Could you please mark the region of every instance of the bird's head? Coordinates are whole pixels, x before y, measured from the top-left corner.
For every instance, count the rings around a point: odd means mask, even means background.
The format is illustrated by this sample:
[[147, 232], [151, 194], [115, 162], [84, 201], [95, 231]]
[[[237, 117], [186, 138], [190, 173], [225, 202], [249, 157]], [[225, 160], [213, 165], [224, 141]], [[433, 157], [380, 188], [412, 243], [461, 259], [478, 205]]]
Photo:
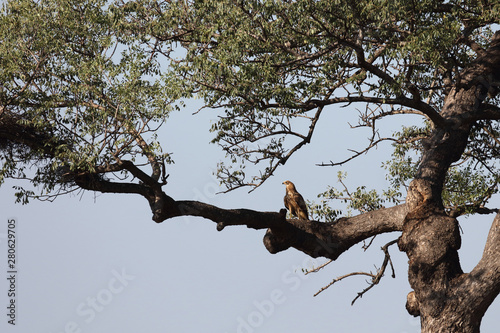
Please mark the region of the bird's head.
[[290, 189], [295, 189], [295, 187], [293, 183], [291, 181], [287, 180], [283, 182], [284, 186], [285, 184], [287, 188]]

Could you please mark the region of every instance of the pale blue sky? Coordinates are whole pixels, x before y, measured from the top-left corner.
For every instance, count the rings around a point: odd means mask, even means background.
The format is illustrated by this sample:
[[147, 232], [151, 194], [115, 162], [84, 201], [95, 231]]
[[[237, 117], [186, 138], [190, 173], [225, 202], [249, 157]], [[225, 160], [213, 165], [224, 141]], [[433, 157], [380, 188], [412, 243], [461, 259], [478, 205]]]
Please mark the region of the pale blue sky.
[[[12, 181], [7, 181], [0, 190], [0, 271], [6, 276], [6, 244], [7, 220], [14, 217], [17, 221], [18, 259], [18, 309], [16, 326], [7, 325], [7, 315], [2, 315], [0, 331], [52, 333], [69, 332], [208, 332], [220, 333], [379, 332], [419, 332], [419, 321], [408, 315], [404, 307], [407, 294], [410, 290], [407, 280], [407, 258], [393, 245], [390, 250], [396, 271], [396, 280], [386, 274], [381, 283], [351, 306], [350, 301], [367, 285], [364, 278], [356, 277], [339, 282], [315, 298], [313, 294], [336, 277], [353, 271], [370, 270], [380, 266], [383, 256], [380, 247], [399, 235], [395, 234], [380, 236], [365, 254], [359, 244], [318, 273], [304, 277], [300, 269], [323, 263], [322, 259], [314, 260], [293, 249], [274, 255], [269, 254], [262, 244], [264, 231], [230, 226], [218, 233], [215, 223], [200, 218], [180, 217], [159, 224], [153, 223], [147, 200], [135, 195], [105, 195], [91, 193], [62, 197], [52, 203], [35, 201], [26, 206], [14, 204]], [[356, 110], [331, 107], [324, 115], [311, 144], [305, 147], [260, 188], [250, 194], [244, 189], [226, 194], [214, 195], [220, 188], [211, 173], [224, 155], [217, 146], [208, 144], [210, 121], [216, 114], [207, 109], [195, 116], [190, 115], [199, 107], [191, 101], [186, 110], [173, 114], [159, 133], [165, 151], [173, 152], [175, 164], [168, 167], [169, 183], [163, 189], [175, 199], [196, 199], [226, 208], [248, 208], [266, 211], [277, 211], [283, 206], [282, 199], [285, 191], [282, 181], [291, 179], [306, 199], [313, 199], [330, 184], [336, 185], [337, 168], [317, 168], [316, 163], [348, 156], [347, 148], [360, 148], [368, 136], [367, 132], [349, 129], [346, 121], [355, 119]], [[341, 168], [349, 173], [348, 184], [355, 186], [365, 184], [369, 188], [382, 188], [386, 181], [379, 162], [389, 159], [390, 150], [386, 145]], [[480, 258], [493, 215], [461, 220], [463, 243], [460, 253], [464, 269], [469, 271]], [[483, 321], [482, 332], [498, 332], [500, 305], [498, 299], [490, 308]], [[385, 133], [395, 132], [408, 117], [397, 117], [383, 123]], [[5, 277], [0, 281], [0, 304], [6, 313], [8, 285]]]

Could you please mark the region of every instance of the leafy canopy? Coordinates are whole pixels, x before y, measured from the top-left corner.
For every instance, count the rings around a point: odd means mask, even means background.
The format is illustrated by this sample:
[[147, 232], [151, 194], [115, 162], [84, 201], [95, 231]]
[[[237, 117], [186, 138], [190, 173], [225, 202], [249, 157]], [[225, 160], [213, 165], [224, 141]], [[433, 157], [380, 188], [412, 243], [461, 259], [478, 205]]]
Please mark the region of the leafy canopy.
[[[187, 55], [175, 64], [175, 71], [204, 98], [209, 107], [223, 109], [223, 114], [213, 127], [214, 139], [227, 153], [233, 164], [219, 164], [219, 176], [229, 189], [245, 186], [258, 186], [265, 180], [298, 149], [309, 142], [322, 112], [327, 105], [359, 103], [367, 108], [360, 114], [359, 127], [367, 127], [374, 131], [366, 150], [383, 141], [391, 141], [394, 147], [393, 159], [385, 164], [392, 186], [381, 194], [360, 187], [352, 193], [342, 190], [329, 190], [321, 195], [326, 200], [347, 197], [355, 210], [362, 211], [378, 208], [385, 202], [398, 202], [417, 168], [423, 147], [421, 142], [430, 134], [432, 121], [439, 121], [438, 114], [449, 91], [458, 82], [460, 73], [477, 57], [477, 51], [488, 46], [494, 24], [499, 22], [500, 4], [474, 1], [330, 1], [227, 1], [160, 2], [141, 1], [143, 19], [137, 23], [157, 38], [179, 40]], [[497, 191], [498, 123], [484, 121], [474, 128], [468, 148], [462, 159], [451, 169], [443, 197], [446, 207], [460, 214], [477, 211]], [[418, 127], [404, 127], [392, 137], [379, 139], [376, 125], [378, 120], [394, 114], [422, 114], [422, 125]], [[263, 165], [256, 174], [249, 176], [244, 169], [249, 164]], [[156, 15], [145, 17], [154, 7]], [[498, 104], [498, 99], [490, 99], [491, 103]]]
[[[154, 169], [157, 162], [168, 158], [154, 137], [154, 131], [183, 98], [195, 96], [203, 98], [208, 108], [220, 108], [221, 114], [212, 128], [214, 139], [227, 153], [229, 160], [219, 164], [218, 176], [229, 190], [245, 186], [259, 186], [299, 149], [310, 141], [322, 113], [330, 106], [361, 105], [358, 127], [370, 128], [373, 134], [363, 152], [354, 153], [355, 158], [385, 140], [394, 145], [393, 159], [385, 164], [392, 187], [381, 194], [361, 188], [352, 192], [330, 189], [322, 195], [324, 200], [348, 198], [355, 210], [377, 209], [386, 201], [397, 202], [414, 174], [422, 149], [422, 141], [440, 119], [439, 112], [450, 89], [458, 82], [460, 72], [475, 59], [482, 48], [487, 47], [500, 14], [500, 3], [468, 1], [345, 1], [341, 0], [257, 1], [218, 0], [206, 1], [159, 1], [147, 0], [106, 2], [102, 1], [20, 1], [7, 1], [1, 19], [1, 103], [5, 111], [18, 115], [20, 122], [62, 139], [49, 157], [32, 150], [16, 152], [16, 159], [4, 153], [2, 177], [20, 176], [19, 164], [37, 159], [45, 167], [37, 169], [34, 181], [52, 191], [57, 180], [50, 175], [59, 167], [68, 165], [72, 170], [111, 171], [104, 166], [125, 159], [148, 164]], [[460, 214], [478, 211], [497, 190], [498, 123], [483, 120], [474, 127], [466, 153], [450, 172], [443, 197], [447, 208]], [[422, 126], [401, 128], [390, 138], [378, 137], [377, 120], [396, 114], [417, 114], [422, 116]], [[327, 218], [335, 213], [319, 210], [318, 214]], [[498, 105], [498, 99], [490, 98], [487, 102]], [[248, 172], [246, 167], [257, 165]]]
[[[143, 163], [148, 161], [169, 160], [169, 155], [163, 153], [154, 133], [175, 106], [175, 102], [179, 97], [161, 76], [158, 54], [147, 41], [120, 29], [125, 18], [120, 10], [103, 0], [73, 1], [60, 0], [40, 1], [17, 0], [5, 2], [0, 20], [0, 99], [4, 122], [12, 117], [19, 126], [20, 135], [43, 141], [38, 145], [28, 142], [22, 146], [2, 145], [2, 168], [0, 174], [0, 181], [7, 177], [30, 177], [33, 183], [42, 187], [41, 194], [49, 194], [56, 190], [65, 189], [67, 184], [60, 182], [61, 174], [69, 171], [92, 172], [123, 159], [128, 159]], [[20, 198], [26, 202], [27, 197], [20, 191]], [[34, 171], [26, 172], [32, 166]]]

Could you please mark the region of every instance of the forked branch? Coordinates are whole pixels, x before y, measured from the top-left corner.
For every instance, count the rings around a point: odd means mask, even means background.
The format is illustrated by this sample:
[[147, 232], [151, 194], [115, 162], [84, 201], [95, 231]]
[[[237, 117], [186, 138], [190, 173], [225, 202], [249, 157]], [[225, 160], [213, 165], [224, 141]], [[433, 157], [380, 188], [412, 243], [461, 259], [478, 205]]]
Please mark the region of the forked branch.
[[[351, 303], [352, 306], [357, 299], [361, 297], [372, 288], [379, 283], [385, 272], [389, 263], [392, 271], [391, 277], [395, 278], [395, 272], [390, 255], [388, 249], [389, 247], [397, 242], [397, 239], [384, 245], [381, 249], [384, 253], [384, 260], [379, 270], [378, 268], [376, 274], [369, 272], [352, 272], [336, 278], [331, 282], [327, 285], [321, 288], [318, 292], [313, 295], [316, 296], [334, 284], [346, 278], [353, 276], [362, 275], [370, 277], [371, 281], [368, 287], [358, 293]], [[327, 261], [327, 263], [319, 267], [321, 268], [325, 265], [331, 263]], [[316, 272], [319, 269], [316, 269], [310, 272]]]

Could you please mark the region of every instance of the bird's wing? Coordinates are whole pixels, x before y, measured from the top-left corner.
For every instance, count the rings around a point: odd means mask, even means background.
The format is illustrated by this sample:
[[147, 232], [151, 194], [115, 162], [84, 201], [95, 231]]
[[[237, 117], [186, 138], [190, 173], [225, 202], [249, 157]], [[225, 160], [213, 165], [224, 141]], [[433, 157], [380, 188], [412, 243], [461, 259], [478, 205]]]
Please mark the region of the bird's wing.
[[288, 193], [284, 196], [284, 204], [287, 209], [290, 210], [290, 205]]
[[302, 218], [309, 219], [308, 217], [308, 213], [307, 206], [302, 196], [297, 192], [294, 196], [295, 201], [299, 209], [298, 208], [298, 212], [300, 210], [303, 216], [299, 216]]

